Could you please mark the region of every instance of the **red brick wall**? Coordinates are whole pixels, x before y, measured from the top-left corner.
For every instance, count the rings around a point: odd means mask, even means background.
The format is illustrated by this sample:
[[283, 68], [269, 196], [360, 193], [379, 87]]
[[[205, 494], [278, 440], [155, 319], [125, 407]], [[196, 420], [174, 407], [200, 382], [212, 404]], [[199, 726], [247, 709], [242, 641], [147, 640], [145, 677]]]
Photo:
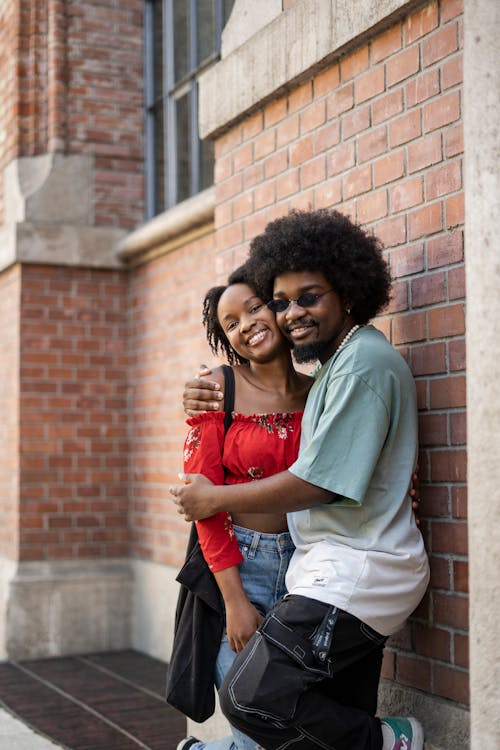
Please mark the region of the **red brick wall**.
[[468, 702], [467, 649], [467, 589], [464, 316], [462, 110], [462, 2], [458, 0], [433, 1], [233, 128], [216, 141], [216, 229], [218, 270], [225, 274], [245, 257], [249, 240], [275, 217], [295, 208], [336, 207], [373, 231], [383, 240], [394, 279], [394, 296], [388, 312], [377, 323], [408, 360], [418, 383], [421, 434], [422, 527], [431, 559], [432, 579], [430, 590], [409, 626], [392, 641], [385, 660], [384, 674], [405, 684], [463, 703]]
[[15, 560], [18, 554], [18, 478], [19, 456], [19, 338], [20, 266], [15, 266], [0, 274], [0, 319], [2, 323], [2, 332], [0, 336], [0, 360], [2, 364], [2, 375], [0, 379], [0, 556]]
[[22, 270], [20, 338], [21, 360], [20, 385], [20, 558], [26, 560], [123, 556], [128, 552], [128, 426], [127, 278], [126, 273], [26, 265]]
[[186, 427], [181, 403], [183, 382], [194, 374], [199, 363], [213, 360], [207, 346], [201, 321], [202, 301], [205, 292], [215, 281], [213, 235], [210, 234], [135, 270], [132, 275], [130, 294], [130, 335], [132, 403], [131, 410], [131, 515], [132, 553], [138, 557], [180, 567], [185, 550], [188, 526], [176, 512], [167, 488], [182, 469], [182, 448]]
[[[93, 199], [95, 224], [132, 228], [143, 221], [143, 108], [142, 31], [142, 1], [135, 0], [58, 0], [48, 3], [43, 0], [7, 0], [0, 12], [0, 47], [8, 52], [0, 58], [0, 131], [5, 131], [6, 139], [0, 138], [0, 173], [13, 158], [57, 151], [65, 153], [84, 153], [94, 155]], [[3, 215], [2, 199], [0, 195], [0, 223]]]

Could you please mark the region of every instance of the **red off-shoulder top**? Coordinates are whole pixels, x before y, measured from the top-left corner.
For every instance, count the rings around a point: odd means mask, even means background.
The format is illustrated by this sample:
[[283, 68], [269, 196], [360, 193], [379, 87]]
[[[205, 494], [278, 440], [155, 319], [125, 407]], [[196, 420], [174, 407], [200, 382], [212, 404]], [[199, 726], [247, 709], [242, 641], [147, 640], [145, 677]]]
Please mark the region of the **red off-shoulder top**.
[[[184, 446], [184, 473], [202, 473], [216, 485], [242, 483], [267, 477], [287, 469], [296, 459], [299, 447], [302, 412], [264, 414], [247, 416], [234, 412], [231, 425], [224, 437], [224, 412], [206, 412], [189, 419], [187, 423], [190, 427]], [[237, 544], [230, 514], [225, 511], [197, 523], [198, 535], [204, 556], [211, 570], [216, 572], [240, 563], [243, 559]]]

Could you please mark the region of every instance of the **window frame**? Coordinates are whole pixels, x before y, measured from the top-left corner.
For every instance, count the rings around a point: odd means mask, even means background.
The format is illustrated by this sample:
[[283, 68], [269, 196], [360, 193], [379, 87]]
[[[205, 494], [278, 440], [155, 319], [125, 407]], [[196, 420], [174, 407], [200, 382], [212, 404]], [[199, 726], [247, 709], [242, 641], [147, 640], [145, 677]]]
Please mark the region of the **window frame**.
[[[175, 57], [174, 0], [144, 0], [144, 44], [145, 116], [144, 128], [145, 142], [145, 205], [146, 219], [150, 219], [162, 212], [197, 194], [210, 185], [202, 185], [202, 142], [199, 137], [198, 126], [198, 77], [209, 67], [220, 59], [220, 50], [225, 8], [225, 0], [214, 0], [215, 9], [214, 28], [215, 37], [214, 44], [216, 49], [198, 64], [198, 26], [199, 16], [197, 0], [187, 0], [189, 32], [188, 72], [175, 82]], [[188, 187], [188, 195], [180, 197], [179, 192], [177, 114], [176, 105], [186, 94], [189, 106], [188, 155], [190, 159]], [[161, 92], [155, 96], [155, 60], [158, 52], [155, 48], [155, 21], [158, 7], [161, 7], [162, 28], [161, 33]], [[157, 113], [160, 106], [162, 110], [163, 120], [162, 148], [164, 169], [163, 175], [159, 175], [159, 166], [156, 159], [156, 145], [158, 137]], [[159, 205], [157, 191], [160, 178], [164, 183], [164, 205]]]

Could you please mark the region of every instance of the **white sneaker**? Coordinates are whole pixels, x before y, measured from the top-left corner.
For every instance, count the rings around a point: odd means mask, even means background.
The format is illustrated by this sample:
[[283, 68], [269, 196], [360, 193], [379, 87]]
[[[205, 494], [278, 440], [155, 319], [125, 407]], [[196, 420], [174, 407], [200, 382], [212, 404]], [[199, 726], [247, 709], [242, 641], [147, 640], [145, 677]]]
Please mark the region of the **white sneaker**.
[[412, 717], [385, 717], [380, 719], [383, 738], [383, 750], [423, 750], [424, 735], [422, 726], [418, 720]]

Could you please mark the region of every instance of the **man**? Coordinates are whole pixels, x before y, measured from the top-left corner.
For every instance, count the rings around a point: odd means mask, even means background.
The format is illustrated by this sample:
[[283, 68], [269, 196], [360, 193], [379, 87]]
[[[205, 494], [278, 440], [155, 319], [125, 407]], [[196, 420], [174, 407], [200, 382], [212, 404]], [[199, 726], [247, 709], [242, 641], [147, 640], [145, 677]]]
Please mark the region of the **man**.
[[187, 485], [170, 488], [187, 520], [204, 518], [224, 509], [239, 512], [287, 511], [289, 528], [296, 547], [287, 575], [288, 595], [273, 609], [233, 665], [220, 692], [221, 708], [231, 723], [269, 750], [291, 746], [295, 750], [320, 747], [341, 750], [422, 750], [424, 733], [416, 719], [375, 718], [376, 697], [385, 638], [398, 630], [421, 599], [428, 582], [428, 564], [422, 539], [414, 520], [408, 491], [417, 453], [417, 415], [414, 382], [405, 361], [368, 322], [387, 304], [391, 282], [378, 241], [336, 211], [295, 212], [273, 222], [252, 242], [247, 267], [263, 299], [268, 299], [282, 332], [291, 340], [297, 362], [319, 361], [321, 365], [304, 412], [299, 458], [288, 470], [260, 481], [229, 487], [215, 487], [202, 476], [189, 475]]

